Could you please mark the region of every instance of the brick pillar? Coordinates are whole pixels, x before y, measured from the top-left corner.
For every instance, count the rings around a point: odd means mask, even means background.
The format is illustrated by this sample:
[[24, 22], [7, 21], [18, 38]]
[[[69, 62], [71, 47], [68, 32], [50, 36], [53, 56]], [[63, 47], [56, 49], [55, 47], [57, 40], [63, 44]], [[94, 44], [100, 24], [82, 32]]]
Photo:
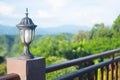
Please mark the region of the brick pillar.
[[37, 57], [33, 59], [26, 59], [28, 60], [24, 59], [12, 58], [7, 58], [7, 71], [8, 75], [10, 73], [15, 73], [19, 75], [21, 80], [45, 80], [45, 58], [39, 57]]

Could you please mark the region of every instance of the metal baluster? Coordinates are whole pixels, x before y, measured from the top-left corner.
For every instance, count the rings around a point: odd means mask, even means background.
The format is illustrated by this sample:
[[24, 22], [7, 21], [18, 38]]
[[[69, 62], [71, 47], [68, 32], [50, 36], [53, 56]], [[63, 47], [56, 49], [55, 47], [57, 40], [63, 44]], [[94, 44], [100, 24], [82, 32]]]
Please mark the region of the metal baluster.
[[100, 69], [100, 75], [101, 73], [100, 77], [101, 79], [99, 80], [103, 80], [104, 75], [103, 77], [104, 72], [103, 74], [103, 68]]
[[118, 80], [118, 60], [115, 64], [115, 80]]
[[79, 75], [79, 80], [82, 80], [82, 75]]
[[[114, 80], [114, 63], [112, 63], [111, 66], [111, 80]], [[114, 53], [112, 56], [112, 60], [114, 60]]]
[[90, 73], [87, 73], [87, 80], [90, 80]]
[[94, 75], [94, 80], [97, 80], [98, 76], [98, 70], [95, 70]]
[[107, 65], [106, 68], [106, 80], [109, 80], [109, 65]]

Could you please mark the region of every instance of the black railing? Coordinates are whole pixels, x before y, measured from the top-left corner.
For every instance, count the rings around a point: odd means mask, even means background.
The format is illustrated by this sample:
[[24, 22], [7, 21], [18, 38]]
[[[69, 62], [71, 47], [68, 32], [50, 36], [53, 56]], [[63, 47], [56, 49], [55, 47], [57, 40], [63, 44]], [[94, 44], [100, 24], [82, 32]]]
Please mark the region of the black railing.
[[19, 75], [12, 73], [11, 74], [3, 75], [5, 76], [0, 76], [0, 80], [20, 80], [20, 79]]
[[[55, 79], [56, 80], [74, 80], [75, 78], [79, 78], [76, 80], [83, 80], [83, 75], [87, 75], [85, 76], [87, 79], [88, 80], [98, 80], [98, 71], [99, 71], [100, 73], [100, 77], [99, 77], [100, 79], [99, 80], [109, 80], [110, 77], [110, 80], [118, 80], [118, 67], [119, 67], [118, 63], [120, 60], [120, 56], [115, 57], [115, 55], [119, 53], [120, 51], [120, 49], [114, 49], [116, 50], [112, 50], [97, 54], [93, 55], [80, 58], [72, 60], [58, 64], [53, 65], [49, 66], [46, 67], [46, 73], [52, 72], [58, 70], [69, 67], [77, 65], [81, 65], [79, 64], [84, 63], [95, 60], [96, 59], [103, 59], [109, 56], [110, 57], [112, 57], [108, 60], [104, 61], [104, 60], [101, 62], [97, 64], [91, 65], [87, 67], [80, 69], [74, 72], [70, 73], [66, 75], [64, 75], [60, 77]], [[106, 73], [105, 77], [104, 78], [104, 73]], [[92, 76], [88, 74], [93, 74], [93, 76]], [[99, 69], [100, 69], [100, 71], [98, 70]]]
[[[97, 72], [96, 74], [97, 71], [99, 67], [101, 70], [101, 76], [99, 80], [110, 80], [108, 79], [109, 77], [108, 73], [109, 75], [109, 67], [108, 69], [109, 65], [110, 65], [114, 63], [116, 63], [115, 68], [115, 72], [116, 76], [114, 77], [113, 78], [113, 73], [111, 70], [111, 76], [112, 74], [111, 79], [112, 80], [118, 80], [118, 71], [117, 73], [118, 69], [118, 62], [120, 59], [120, 57], [118, 57], [113, 60], [109, 60], [104, 62], [102, 62], [98, 64], [89, 66], [90, 67], [83, 68], [75, 72], [73, 72], [69, 74], [63, 76], [55, 79], [56, 80], [72, 80], [77, 77], [79, 77], [80, 80], [82, 80], [82, 76], [86, 74], [90, 74], [92, 72], [96, 73], [95, 75], [94, 73], [94, 80], [97, 80], [98, 79]], [[107, 69], [105, 77], [107, 79], [103, 79], [104, 77], [103, 72], [103, 68], [106, 67], [106, 71]], [[87, 77], [88, 79], [86, 80], [93, 80], [89, 78], [91, 77], [88, 75]]]
[[[90, 61], [94, 61], [95, 59], [104, 59], [104, 58], [108, 57], [109, 59], [104, 61], [104, 60], [101, 61], [100, 63], [92, 65], [85, 67], [82, 68], [74, 72], [72, 72], [62, 76], [55, 79], [53, 80], [83, 80], [83, 79], [85, 76], [87, 80], [98, 80], [99, 77], [99, 80], [120, 80], [119, 75], [120, 75], [119, 71], [120, 72], [119, 68], [120, 68], [119, 64], [120, 58], [119, 54], [118, 56], [116, 56], [117, 53], [118, 55], [120, 51], [120, 49], [114, 49], [116, 50], [112, 50], [97, 54], [93, 55], [80, 58], [72, 60], [69, 60], [69, 61], [57, 64], [56, 64], [49, 66], [46, 67], [46, 73], [47, 73], [63, 69], [63, 68], [67, 68], [72, 66], [79, 65], [82, 63], [85, 63]], [[7, 74], [9, 75], [2, 76], [1, 75], [0, 80], [20, 80], [20, 79], [19, 75], [15, 74]], [[99, 75], [101, 76], [98, 76], [98, 71], [100, 73]], [[92, 76], [90, 75], [91, 73], [92, 75]]]

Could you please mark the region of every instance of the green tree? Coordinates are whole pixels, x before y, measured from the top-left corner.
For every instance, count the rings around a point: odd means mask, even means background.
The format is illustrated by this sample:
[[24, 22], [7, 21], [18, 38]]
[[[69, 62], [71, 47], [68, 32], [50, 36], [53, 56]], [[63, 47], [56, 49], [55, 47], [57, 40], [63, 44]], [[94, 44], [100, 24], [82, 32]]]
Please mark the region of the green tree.
[[113, 33], [115, 37], [118, 37], [120, 34], [120, 14], [115, 20], [113, 23], [112, 28]]
[[100, 38], [107, 37], [111, 38], [112, 37], [112, 33], [109, 27], [105, 26], [102, 22], [101, 24], [95, 24], [91, 31], [91, 38], [90, 36], [91, 40], [93, 38]]
[[[46, 80], [53, 80], [53, 79], [61, 76], [74, 71], [76, 70], [76, 67], [70, 67], [68, 68], [67, 68], [56, 71], [46, 74]], [[47, 65], [56, 64], [67, 61], [67, 59], [54, 56], [49, 56], [51, 57], [46, 58], [46, 63]]]
[[75, 35], [73, 36], [72, 41], [74, 42], [78, 42], [84, 40], [84, 39], [89, 40], [90, 36], [90, 33], [87, 31], [80, 31]]

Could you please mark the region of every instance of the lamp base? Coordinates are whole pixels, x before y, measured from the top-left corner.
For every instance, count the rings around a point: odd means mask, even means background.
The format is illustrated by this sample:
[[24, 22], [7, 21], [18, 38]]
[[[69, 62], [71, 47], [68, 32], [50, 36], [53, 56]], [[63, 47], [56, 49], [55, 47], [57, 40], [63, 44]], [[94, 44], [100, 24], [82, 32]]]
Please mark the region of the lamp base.
[[35, 58], [31, 53], [27, 54], [26, 53], [22, 53], [21, 57], [20, 55], [19, 58], [20, 59], [31, 59]]
[[30, 42], [29, 44], [24, 44], [24, 50], [21, 56], [21, 58], [26, 59], [33, 59], [34, 57], [29, 50], [29, 46]]

